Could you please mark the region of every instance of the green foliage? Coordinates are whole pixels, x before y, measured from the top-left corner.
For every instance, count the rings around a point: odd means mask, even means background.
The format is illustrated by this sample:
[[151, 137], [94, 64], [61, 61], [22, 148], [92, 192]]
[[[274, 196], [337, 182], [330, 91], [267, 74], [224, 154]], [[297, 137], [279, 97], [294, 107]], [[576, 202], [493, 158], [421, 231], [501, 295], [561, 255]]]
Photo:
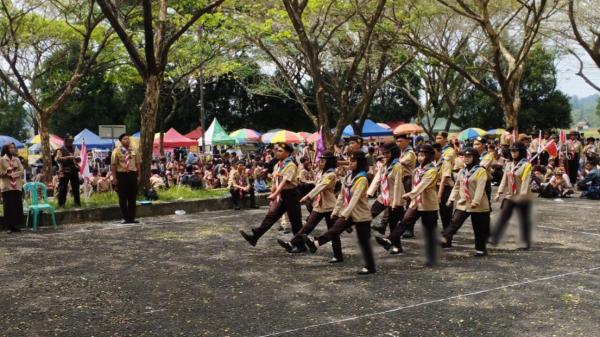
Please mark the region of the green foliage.
[[24, 103], [8, 89], [6, 83], [0, 83], [0, 135], [5, 135], [10, 136], [18, 140], [23, 141], [27, 136], [26, 127], [27, 113], [24, 107]]
[[570, 98], [570, 103], [572, 107], [572, 114], [573, 122], [576, 123], [582, 121], [587, 121], [591, 127], [600, 127], [600, 95], [596, 94], [597, 95], [593, 95], [585, 97], [579, 97], [575, 96]]

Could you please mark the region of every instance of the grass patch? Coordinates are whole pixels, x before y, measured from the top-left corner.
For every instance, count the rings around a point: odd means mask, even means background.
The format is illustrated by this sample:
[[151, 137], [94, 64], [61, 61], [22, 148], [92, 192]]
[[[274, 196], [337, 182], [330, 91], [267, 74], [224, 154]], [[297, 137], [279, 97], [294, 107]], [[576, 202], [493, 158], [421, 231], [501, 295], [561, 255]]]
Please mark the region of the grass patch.
[[174, 187], [167, 190], [158, 191], [159, 201], [185, 200], [202, 199], [207, 199], [226, 196], [227, 192], [227, 189], [204, 189], [194, 190], [188, 187], [179, 186], [181, 187]]

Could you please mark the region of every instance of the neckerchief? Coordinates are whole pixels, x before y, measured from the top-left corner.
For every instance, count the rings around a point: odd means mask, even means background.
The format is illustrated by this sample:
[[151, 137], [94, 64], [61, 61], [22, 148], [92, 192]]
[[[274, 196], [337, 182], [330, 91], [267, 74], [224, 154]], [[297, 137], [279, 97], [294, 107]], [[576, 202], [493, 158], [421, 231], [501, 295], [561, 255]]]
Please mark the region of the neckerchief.
[[383, 205], [387, 207], [390, 203], [390, 196], [388, 182], [388, 175], [392, 172], [394, 167], [398, 162], [398, 158], [397, 158], [392, 161], [388, 167], [384, 169], [382, 174], [381, 177], [381, 194], [383, 201]]
[[11, 187], [11, 188], [16, 189], [17, 187], [17, 183], [16, 178], [13, 177], [12, 174], [14, 170], [14, 169], [18, 168], [18, 165], [13, 166], [14, 157], [10, 158], [12, 157], [5, 156], [9, 159], [9, 166], [7, 170], [7, 174], [9, 177], [9, 183]]
[[[321, 173], [319, 179], [321, 179], [328, 174], [335, 172], [335, 168], [331, 168], [326, 171]], [[315, 204], [319, 206], [322, 200], [322, 191], [316, 196], [315, 200]]]
[[130, 170], [130, 159], [131, 161], [130, 151], [124, 147], [122, 146], [121, 146], [120, 150], [121, 154], [126, 158], [124, 158], [126, 167], [126, 172], [129, 172]]
[[[421, 180], [425, 173], [431, 169], [435, 169], [435, 168], [434, 164], [430, 162], [426, 166], [421, 168], [421, 167], [417, 168], [413, 181], [413, 190], [418, 186]], [[415, 200], [417, 204], [421, 204], [422, 202], [422, 198], [420, 193], [416, 198]]]
[[527, 159], [523, 158], [515, 165], [513, 165], [513, 167], [508, 173], [508, 178], [511, 189], [512, 196], [513, 195], [515, 195], [517, 190], [516, 177], [515, 172], [519, 170], [526, 162], [527, 164]]
[[350, 178], [352, 173], [350, 171], [347, 175], [345, 179], [344, 189], [343, 193], [344, 201], [344, 207], [348, 206], [352, 197], [352, 192], [351, 190], [354, 185], [361, 177], [366, 178], [367, 176], [366, 172], [365, 171], [361, 171], [348, 183], [349, 178]]
[[467, 202], [471, 202], [472, 198], [469, 191], [468, 185], [470, 177], [478, 170], [480, 166], [479, 165], [475, 165], [470, 169], [472, 170], [468, 170], [467, 167], [466, 167], [462, 169], [463, 179], [461, 183], [462, 185], [463, 191], [467, 200]]
[[[293, 163], [293, 160], [291, 156], [288, 156], [287, 158], [282, 161], [280, 160], [277, 164], [277, 171], [278, 175], [277, 175], [275, 180], [276, 186], [276, 188], [280, 188], [279, 187], [282, 182], [282, 178], [279, 174], [283, 172], [289, 165]], [[279, 202], [281, 198], [280, 199], [280, 195], [277, 195], [276, 200], [276, 202]]]

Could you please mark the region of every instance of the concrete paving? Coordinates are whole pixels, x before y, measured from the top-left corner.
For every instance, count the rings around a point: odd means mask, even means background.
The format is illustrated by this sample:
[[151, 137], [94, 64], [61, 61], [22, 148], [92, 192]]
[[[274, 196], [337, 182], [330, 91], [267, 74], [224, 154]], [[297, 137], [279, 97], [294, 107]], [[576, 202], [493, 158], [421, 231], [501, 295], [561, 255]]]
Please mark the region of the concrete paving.
[[[342, 242], [346, 259], [343, 264], [329, 265], [330, 246], [323, 247], [314, 255], [289, 255], [277, 245], [275, 238], [288, 237], [274, 227], [253, 249], [239, 236], [238, 231], [259, 223], [266, 210], [225, 211], [146, 218], [138, 225], [121, 225], [111, 222], [68, 225], [56, 231], [46, 228], [36, 233], [0, 234], [0, 336], [391, 336], [600, 336], [600, 203], [573, 198], [561, 201], [536, 200], [534, 246], [529, 252], [516, 251], [519, 229], [515, 220], [501, 245], [490, 250], [490, 256], [482, 259], [473, 258], [473, 235], [468, 221], [455, 240], [455, 248], [442, 252], [440, 265], [432, 269], [424, 269], [419, 224], [416, 239], [404, 241], [405, 255], [391, 256], [373, 242], [378, 272], [368, 276], [355, 275], [362, 265], [355, 234], [344, 234]], [[324, 231], [324, 223], [316, 231]]]

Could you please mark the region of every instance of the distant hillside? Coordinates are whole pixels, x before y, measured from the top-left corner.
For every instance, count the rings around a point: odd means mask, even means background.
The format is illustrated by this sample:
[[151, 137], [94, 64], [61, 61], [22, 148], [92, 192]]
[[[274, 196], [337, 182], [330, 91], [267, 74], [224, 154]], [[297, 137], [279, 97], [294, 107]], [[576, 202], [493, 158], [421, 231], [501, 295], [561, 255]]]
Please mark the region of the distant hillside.
[[596, 112], [596, 108], [600, 95], [597, 94], [581, 98], [575, 96], [570, 98], [570, 102], [572, 109], [571, 113], [573, 118], [573, 124], [583, 120], [587, 120], [591, 127], [600, 127], [600, 119]]

